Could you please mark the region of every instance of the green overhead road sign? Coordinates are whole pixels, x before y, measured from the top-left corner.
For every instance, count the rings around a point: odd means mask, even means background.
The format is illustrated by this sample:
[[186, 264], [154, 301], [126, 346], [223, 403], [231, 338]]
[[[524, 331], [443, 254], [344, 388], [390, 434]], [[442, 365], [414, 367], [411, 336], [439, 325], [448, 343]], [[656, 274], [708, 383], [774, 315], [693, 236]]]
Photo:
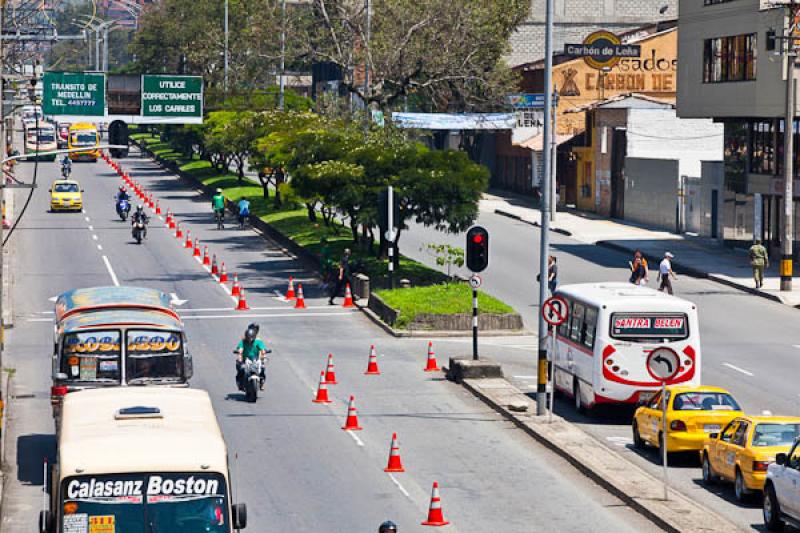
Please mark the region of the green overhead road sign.
[[43, 77], [43, 98], [42, 107], [45, 115], [104, 116], [106, 103], [105, 98], [105, 76], [101, 74], [71, 73], [61, 72], [46, 72]]
[[142, 101], [141, 112], [144, 117], [190, 117], [203, 118], [203, 84], [202, 77], [196, 76], [156, 75], [142, 75]]

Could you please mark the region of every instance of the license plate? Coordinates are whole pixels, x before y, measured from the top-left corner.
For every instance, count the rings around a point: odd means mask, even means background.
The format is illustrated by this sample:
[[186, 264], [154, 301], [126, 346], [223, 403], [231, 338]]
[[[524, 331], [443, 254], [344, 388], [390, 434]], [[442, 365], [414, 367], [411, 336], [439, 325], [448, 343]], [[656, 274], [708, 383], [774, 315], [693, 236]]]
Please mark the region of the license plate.
[[705, 425], [704, 426], [704, 430], [706, 433], [710, 433], [719, 432], [721, 428], [721, 426], [716, 424], [707, 424]]

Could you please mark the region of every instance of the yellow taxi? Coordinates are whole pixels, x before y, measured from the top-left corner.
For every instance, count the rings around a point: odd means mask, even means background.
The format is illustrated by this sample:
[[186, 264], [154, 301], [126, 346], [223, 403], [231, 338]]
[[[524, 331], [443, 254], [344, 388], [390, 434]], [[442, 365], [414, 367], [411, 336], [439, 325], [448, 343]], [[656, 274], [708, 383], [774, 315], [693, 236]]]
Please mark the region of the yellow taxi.
[[749, 494], [763, 490], [769, 463], [774, 462], [776, 454], [788, 452], [795, 440], [800, 434], [800, 417], [758, 416], [739, 416], [734, 419], [719, 432], [710, 434], [706, 440], [702, 454], [702, 475], [705, 483], [712, 484], [719, 479], [733, 482], [736, 499], [741, 502], [745, 501]]
[[77, 181], [71, 180], [55, 180], [49, 191], [51, 195], [50, 206], [52, 211], [82, 210], [83, 204], [82, 194], [83, 190]]
[[[720, 432], [731, 420], [744, 414], [739, 405], [727, 390], [718, 387], [706, 386], [672, 386], [666, 388], [667, 414], [667, 431], [666, 446], [667, 452], [677, 452], [700, 451], [708, 434]], [[643, 449], [648, 444], [661, 448], [663, 428], [661, 395], [660, 391], [645, 404], [637, 408], [632, 423], [633, 441], [636, 448]]]

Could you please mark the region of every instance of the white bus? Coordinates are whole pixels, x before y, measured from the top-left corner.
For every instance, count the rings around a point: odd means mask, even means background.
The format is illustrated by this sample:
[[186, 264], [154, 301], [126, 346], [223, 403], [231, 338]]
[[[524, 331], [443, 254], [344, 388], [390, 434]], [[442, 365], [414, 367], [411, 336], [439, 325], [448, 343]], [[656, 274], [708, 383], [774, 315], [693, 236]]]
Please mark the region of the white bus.
[[701, 353], [697, 307], [689, 301], [645, 287], [615, 282], [567, 285], [558, 287], [556, 294], [566, 300], [569, 307], [569, 316], [566, 322], [557, 328], [550, 359], [553, 364], [554, 385], [557, 390], [573, 398], [578, 411], [590, 409], [600, 404], [636, 404], [652, 397], [661, 385], [651, 377], [646, 367], [647, 356], [657, 347], [669, 347], [678, 354], [681, 364], [675, 377], [668, 384], [700, 385], [701, 375]]
[[67, 395], [64, 401], [56, 464], [52, 468], [49, 508], [40, 512], [39, 533], [109, 532], [164, 533], [193, 533], [197, 532], [230, 533], [246, 527], [246, 506], [232, 504], [226, 446], [207, 392], [195, 389], [133, 387], [84, 390]]

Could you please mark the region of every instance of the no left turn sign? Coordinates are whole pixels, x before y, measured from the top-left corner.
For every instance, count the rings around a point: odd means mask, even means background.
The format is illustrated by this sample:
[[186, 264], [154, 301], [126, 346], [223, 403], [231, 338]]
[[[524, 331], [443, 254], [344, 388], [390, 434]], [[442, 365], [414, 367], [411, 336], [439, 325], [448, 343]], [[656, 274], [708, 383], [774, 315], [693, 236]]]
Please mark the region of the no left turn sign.
[[554, 296], [546, 299], [542, 307], [542, 316], [546, 322], [552, 326], [558, 326], [562, 324], [567, 320], [569, 312], [567, 303], [565, 299], [559, 296]]

